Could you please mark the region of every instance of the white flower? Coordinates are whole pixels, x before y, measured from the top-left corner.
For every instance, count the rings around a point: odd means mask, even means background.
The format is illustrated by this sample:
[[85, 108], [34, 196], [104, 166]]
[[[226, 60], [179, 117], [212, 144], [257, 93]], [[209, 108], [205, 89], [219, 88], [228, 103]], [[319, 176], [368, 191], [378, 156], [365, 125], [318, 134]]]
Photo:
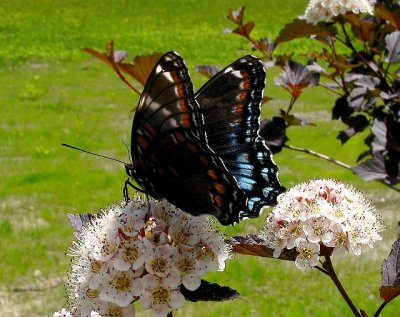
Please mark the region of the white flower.
[[296, 251], [304, 253], [296, 258], [296, 264], [299, 268], [316, 265], [315, 245], [331, 248], [328, 252], [332, 251], [334, 255], [350, 252], [360, 256], [362, 247], [366, 245], [372, 247], [375, 241], [381, 240], [380, 233], [384, 228], [379, 217], [373, 208], [363, 195], [352, 187], [329, 179], [318, 179], [297, 185], [278, 197], [278, 204], [266, 220], [262, 235], [269, 246], [274, 249], [273, 256], [278, 258], [285, 249], [293, 249], [296, 245]]
[[316, 243], [322, 242], [326, 245], [328, 243], [333, 239], [333, 235], [330, 229], [330, 222], [327, 218], [323, 217], [318, 217], [316, 218], [312, 218], [304, 222], [303, 226], [304, 232], [307, 237], [308, 241]]
[[201, 267], [193, 254], [180, 254], [176, 260], [176, 266], [179, 272], [182, 277], [182, 283], [187, 290], [194, 291], [200, 286], [202, 273]]
[[114, 268], [122, 271], [126, 271], [130, 269], [139, 270], [144, 264], [145, 259], [145, 255], [143, 241], [137, 239], [131, 238], [124, 241], [123, 245], [120, 247], [115, 256], [112, 260]]
[[373, 1], [363, 0], [310, 0], [303, 16], [299, 17], [310, 23], [315, 24], [321, 21], [329, 21], [336, 16], [345, 14], [348, 12], [352, 12], [356, 14], [364, 13], [373, 14]]
[[183, 306], [185, 300], [183, 296], [180, 292], [178, 288], [179, 284], [172, 280], [168, 279], [168, 277], [164, 278], [160, 278], [150, 274], [146, 274], [141, 280], [142, 288], [143, 290], [140, 297], [140, 301], [142, 305], [143, 309], [147, 309], [152, 308], [154, 312], [154, 317], [165, 317], [168, 313], [174, 309], [177, 309]]
[[174, 268], [173, 258], [177, 256], [177, 248], [168, 244], [164, 245], [160, 245], [155, 247], [155, 249], [152, 248], [147, 250], [145, 261], [145, 266], [148, 273], [153, 274], [160, 277], [164, 277], [170, 274]]
[[[145, 201], [140, 196], [123, 205], [114, 205], [108, 210], [102, 212], [76, 235], [76, 240], [69, 249], [69, 254], [74, 257], [69, 276], [69, 283], [71, 303], [79, 317], [112, 316], [133, 317], [135, 313], [134, 303], [139, 300], [144, 309], [152, 309], [155, 316], [166, 316], [169, 312], [182, 306], [185, 300], [180, 291], [181, 286], [193, 291], [199, 287], [203, 275], [209, 271], [224, 270], [225, 262], [229, 257], [229, 249], [225, 243], [224, 238], [210, 223], [207, 217], [194, 217], [183, 212], [165, 201], [159, 202], [152, 199]], [[77, 317], [73, 315], [57, 317]]]
[[101, 289], [99, 296], [99, 298], [105, 301], [109, 302], [114, 303], [121, 307], [126, 307], [133, 299], [133, 283], [136, 276], [131, 270], [125, 271], [120, 271], [113, 269], [109, 269], [109, 272], [104, 275], [102, 284], [104, 285]]
[[315, 266], [318, 264], [319, 258], [320, 245], [318, 243], [310, 242], [304, 239], [300, 238], [296, 241], [296, 249], [299, 253], [296, 258], [295, 263], [295, 264], [299, 269], [303, 270], [309, 267]]

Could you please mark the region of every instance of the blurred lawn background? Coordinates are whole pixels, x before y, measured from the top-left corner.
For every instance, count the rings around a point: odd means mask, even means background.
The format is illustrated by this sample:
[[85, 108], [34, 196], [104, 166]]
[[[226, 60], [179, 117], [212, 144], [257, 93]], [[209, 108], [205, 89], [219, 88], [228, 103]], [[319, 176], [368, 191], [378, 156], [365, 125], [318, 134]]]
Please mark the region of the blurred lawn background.
[[[223, 28], [234, 27], [225, 17], [229, 10], [246, 5], [245, 18], [256, 22], [255, 36], [275, 37], [283, 25], [304, 12], [307, 0], [277, 1], [226, 0], [220, 1], [149, 0], [145, 1], [56, 1], [0, 0], [0, 141], [0, 259], [0, 316], [49, 316], [65, 304], [64, 286], [70, 259], [64, 254], [73, 237], [65, 213], [95, 212], [121, 199], [125, 170], [122, 165], [61, 147], [63, 142], [127, 161], [128, 155], [123, 140], [129, 141], [133, 113], [138, 97], [127, 88], [108, 67], [80, 50], [83, 46], [103, 50], [107, 41], [114, 39], [116, 49], [127, 49], [131, 56], [159, 51], [176, 50], [183, 56], [197, 88], [207, 80], [193, 70], [196, 65], [209, 63], [224, 66], [251, 51], [247, 43], [237, 36], [223, 33]], [[330, 281], [315, 270], [300, 272], [290, 263], [238, 256], [227, 264], [225, 273], [209, 274], [208, 280], [231, 286], [243, 294], [240, 299], [228, 303], [187, 304], [176, 316], [352, 316]], [[372, 314], [379, 305], [380, 266], [396, 236], [398, 196], [378, 183], [366, 183], [348, 171], [304, 154], [286, 150], [275, 156], [283, 185], [288, 187], [311, 177], [330, 177], [353, 183], [373, 200], [388, 227], [381, 242], [374, 249], [366, 250], [361, 257], [349, 256], [334, 260], [340, 277], [356, 305]], [[295, 113], [316, 123], [318, 127], [290, 128], [290, 144], [308, 147], [353, 165], [363, 146], [363, 134], [341, 147], [336, 135], [343, 127], [340, 122], [330, 122], [330, 111], [334, 97], [322, 90], [312, 89], [304, 94], [295, 108]], [[267, 95], [275, 99], [263, 107], [264, 116], [271, 115], [287, 105], [290, 95], [271, 84], [279, 73], [277, 69], [268, 70]], [[225, 229], [228, 235], [257, 232], [262, 226], [263, 218]], [[313, 43], [303, 40], [281, 47], [284, 51], [302, 54], [313, 49]], [[400, 316], [400, 304], [399, 299], [391, 304], [381, 316]]]

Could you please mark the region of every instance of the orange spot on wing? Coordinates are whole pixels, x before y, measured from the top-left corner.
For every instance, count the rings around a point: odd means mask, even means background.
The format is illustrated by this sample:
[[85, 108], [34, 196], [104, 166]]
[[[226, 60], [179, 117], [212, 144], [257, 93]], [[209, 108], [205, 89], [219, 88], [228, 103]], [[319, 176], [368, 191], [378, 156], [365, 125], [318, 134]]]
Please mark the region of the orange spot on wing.
[[184, 133], [177, 132], [173, 135], [175, 135], [175, 137], [177, 140], [178, 141], [182, 143], [186, 142], [186, 140], [183, 134]]
[[192, 153], [196, 153], [198, 152], [198, 148], [195, 144], [191, 143], [188, 143], [187, 145], [189, 149]]
[[209, 164], [207, 157], [204, 155], [199, 155], [199, 158], [200, 160], [203, 165], [208, 166]]
[[210, 170], [207, 171], [208, 176], [212, 179], [215, 180], [219, 179], [218, 178], [218, 176], [216, 172], [216, 171], [210, 169]]
[[226, 191], [225, 186], [223, 184], [219, 183], [215, 183], [214, 186], [214, 187], [219, 194], [225, 195]]
[[183, 126], [187, 127], [191, 127], [192, 124], [191, 123], [190, 115], [187, 113], [186, 113], [182, 115], [182, 120]]
[[215, 204], [219, 207], [222, 207], [223, 205], [223, 197], [220, 195], [216, 195], [214, 196], [214, 200]]
[[143, 126], [147, 132], [148, 132], [153, 135], [156, 135], [157, 134], [155, 130], [152, 125], [148, 122], [144, 122], [143, 125]]
[[146, 149], [149, 145], [149, 143], [147, 139], [142, 136], [138, 136], [137, 139], [137, 143], [142, 149]]

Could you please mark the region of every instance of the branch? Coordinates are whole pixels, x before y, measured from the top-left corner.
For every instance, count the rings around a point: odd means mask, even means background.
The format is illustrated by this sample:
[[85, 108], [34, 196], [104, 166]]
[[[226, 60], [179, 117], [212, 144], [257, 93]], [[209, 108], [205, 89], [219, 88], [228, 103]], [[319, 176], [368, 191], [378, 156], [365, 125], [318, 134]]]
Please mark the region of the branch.
[[344, 299], [354, 314], [354, 315], [358, 317], [362, 317], [362, 316], [353, 303], [345, 290], [343, 286], [338, 278], [331, 261], [330, 256], [326, 256], [325, 258], [326, 262], [325, 263], [325, 267], [329, 273], [329, 275], [332, 280]]
[[[335, 164], [342, 167], [354, 172], [351, 166], [347, 164], [337, 160], [333, 158], [318, 152], [309, 149], [298, 147], [291, 145], [284, 145], [283, 147], [300, 152], [306, 153], [316, 157], [327, 161]], [[374, 180], [382, 184], [399, 193], [400, 193], [400, 188], [397, 188], [381, 179], [376, 179]]]

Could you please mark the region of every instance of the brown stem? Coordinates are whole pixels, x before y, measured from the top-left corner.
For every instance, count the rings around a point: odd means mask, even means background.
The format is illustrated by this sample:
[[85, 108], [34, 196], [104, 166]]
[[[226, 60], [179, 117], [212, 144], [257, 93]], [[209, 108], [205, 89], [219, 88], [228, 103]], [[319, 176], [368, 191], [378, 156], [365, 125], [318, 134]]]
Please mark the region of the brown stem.
[[[309, 149], [298, 147], [291, 145], [287, 145], [287, 144], [282, 147], [284, 147], [293, 150], [309, 154], [319, 158], [330, 162], [352, 171], [354, 173], [351, 166], [347, 164], [342, 162], [323, 154]], [[400, 193], [400, 188], [396, 188], [383, 180], [377, 179], [374, 181], [376, 181], [382, 184], [399, 193]]]
[[378, 317], [388, 302], [386, 302], [386, 301], [382, 303], [374, 315], [374, 317]]
[[334, 283], [336, 287], [341, 294], [344, 299], [356, 317], [362, 317], [362, 316], [353, 303], [342, 285], [339, 280], [334, 269], [331, 261], [330, 256], [325, 256], [326, 263], [325, 261], [324, 265], [325, 267], [328, 272], [330, 277]]

